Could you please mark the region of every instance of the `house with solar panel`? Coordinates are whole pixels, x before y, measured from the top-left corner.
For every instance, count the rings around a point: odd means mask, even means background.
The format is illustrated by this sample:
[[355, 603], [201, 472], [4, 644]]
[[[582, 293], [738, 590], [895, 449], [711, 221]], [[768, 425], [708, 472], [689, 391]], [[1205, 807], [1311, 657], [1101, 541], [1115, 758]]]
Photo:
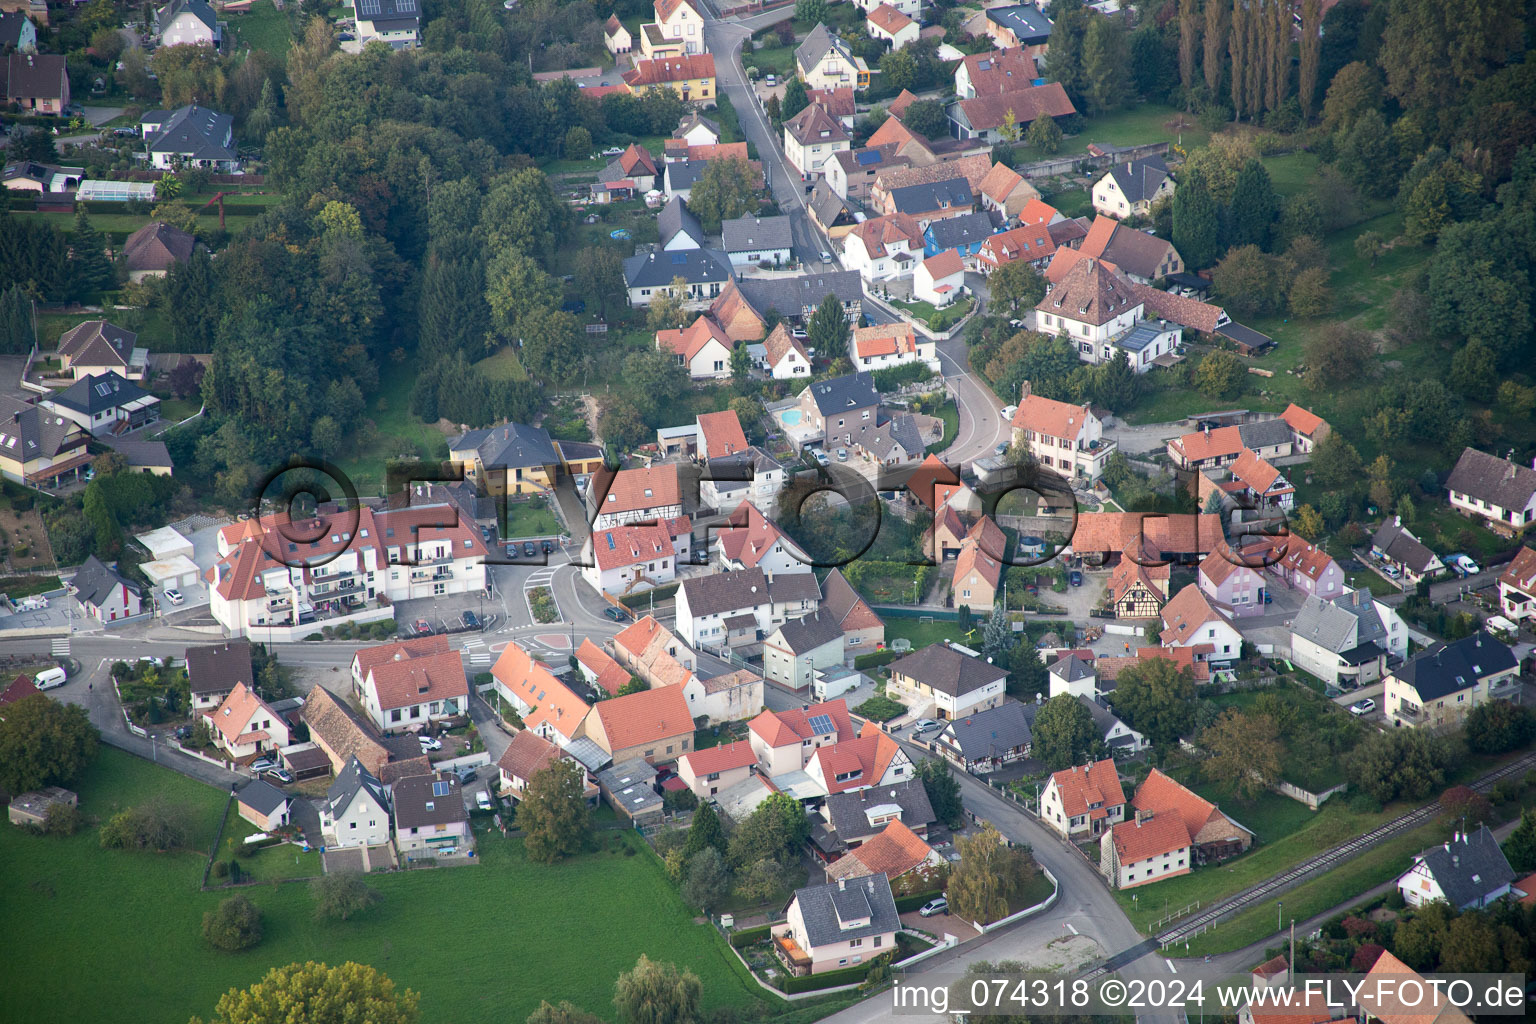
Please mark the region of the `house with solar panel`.
[[156, 169], [172, 169], [180, 167], [198, 167], [222, 173], [236, 173], [240, 166], [235, 150], [232, 132], [233, 117], [192, 104], [172, 111], [154, 110], [141, 115], [140, 127], [149, 161]]
[[70, 474], [77, 474], [91, 461], [87, 448], [89, 436], [78, 424], [41, 407], [28, 404], [16, 399], [0, 396], [0, 477], [30, 486], [57, 484]]
[[342, 48], [350, 52], [359, 52], [371, 41], [382, 41], [394, 49], [409, 49], [419, 45], [420, 13], [419, 0], [350, 0], [356, 20], [356, 40], [342, 43]]
[[135, 383], [114, 372], [83, 377], [66, 389], [43, 398], [41, 404], [54, 413], [78, 425], [95, 437], [121, 435], [158, 421], [160, 400]]
[[409, 858], [425, 856], [441, 856], [467, 852], [472, 845], [467, 811], [458, 779], [451, 774], [444, 772], [402, 778], [394, 784], [392, 794], [396, 841], [399, 852]]

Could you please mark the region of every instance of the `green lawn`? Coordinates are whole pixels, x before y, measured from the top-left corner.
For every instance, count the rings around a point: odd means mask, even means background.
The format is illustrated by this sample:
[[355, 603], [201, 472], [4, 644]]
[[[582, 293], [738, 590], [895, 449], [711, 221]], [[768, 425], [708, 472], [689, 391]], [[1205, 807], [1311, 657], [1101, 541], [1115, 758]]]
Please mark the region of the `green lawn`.
[[[120, 244], [131, 234], [149, 222], [150, 214], [113, 213], [109, 214], [93, 213], [88, 217], [92, 226], [108, 236], [114, 244]], [[25, 218], [41, 218], [67, 234], [73, 229], [74, 217], [32, 210], [13, 210], [10, 215]], [[232, 235], [236, 234], [255, 220], [254, 214], [239, 214], [226, 212], [226, 230]], [[218, 214], [216, 205], [199, 210], [199, 230], [216, 231], [218, 227]]]
[[160, 405], [160, 412], [162, 420], [167, 424], [177, 423], [196, 413], [202, 405], [201, 401], [194, 399], [162, 398]]
[[514, 348], [510, 345], [502, 348], [492, 355], [478, 361], [473, 365], [489, 379], [499, 381], [522, 381], [527, 379], [527, 374]]
[[349, 475], [360, 496], [378, 495], [384, 485], [388, 460], [402, 457], [432, 460], [447, 458], [446, 435], [410, 412], [410, 395], [415, 379], [415, 361], [408, 361], [382, 374], [381, 391], [367, 403], [366, 417], [374, 422], [376, 431], [371, 443], [336, 462]]
[[291, 27], [286, 13], [277, 9], [270, 0], [256, 0], [248, 14], [231, 16], [230, 23], [241, 47], [264, 51], [276, 57], [280, 66], [284, 66], [293, 40]]
[[558, 522], [543, 498], [535, 498], [525, 501], [507, 501], [506, 525], [501, 535], [506, 538], [518, 538], [547, 536], [559, 533], [560, 529]]
[[937, 410], [930, 414], [936, 415], [944, 422], [944, 434], [941, 441], [928, 447], [928, 452], [941, 452], [948, 448], [953, 442], [958, 433], [958, 410], [954, 402], [948, 401]]
[[945, 640], [965, 641], [964, 632], [959, 630], [957, 620], [937, 620], [930, 622], [923, 622], [915, 618], [900, 618], [890, 617], [886, 619], [885, 637], [888, 648], [894, 639], [901, 638], [909, 640], [914, 650]]
[[[482, 833], [480, 866], [376, 875], [368, 879], [384, 900], [361, 918], [347, 923], [316, 924], [305, 884], [253, 886], [244, 890], [262, 910], [265, 940], [253, 951], [232, 955], [213, 951], [200, 938], [200, 917], [226, 894], [199, 890], [204, 854], [158, 855], [101, 850], [94, 829], [68, 839], [37, 837], [9, 827], [0, 832], [0, 928], [27, 941], [14, 943], [0, 970], [8, 1018], [40, 1022], [83, 1020], [110, 1006], [115, 1020], [167, 1021], [208, 1014], [226, 989], [251, 984], [272, 966], [310, 959], [336, 964], [349, 960], [376, 965], [400, 985], [421, 992], [423, 1018], [436, 1021], [523, 1020], [542, 998], [566, 1000], [610, 1018], [613, 982], [641, 953], [686, 966], [703, 981], [705, 1009], [736, 1007], [751, 1015], [760, 993], [710, 926], [694, 924], [653, 856], [633, 833], [603, 833], [616, 847], [552, 867], [525, 860], [520, 842]], [[108, 749], [77, 786], [83, 812], [97, 819], [159, 793], [197, 814], [199, 845], [210, 842], [227, 794], [114, 750]], [[68, 984], [59, 984], [61, 965], [68, 971]]]
[[1156, 104], [1144, 104], [1135, 108], [1096, 118], [1085, 119], [1083, 128], [1078, 134], [1065, 138], [1057, 154], [1047, 154], [1027, 145], [1019, 145], [1015, 150], [1015, 162], [1021, 164], [1086, 153], [1089, 143], [1129, 146], [1163, 141], [1182, 146], [1187, 151], [1206, 144], [1211, 136], [1190, 118], [1192, 123], [1180, 130], [1169, 126], [1181, 112], [1173, 107]]

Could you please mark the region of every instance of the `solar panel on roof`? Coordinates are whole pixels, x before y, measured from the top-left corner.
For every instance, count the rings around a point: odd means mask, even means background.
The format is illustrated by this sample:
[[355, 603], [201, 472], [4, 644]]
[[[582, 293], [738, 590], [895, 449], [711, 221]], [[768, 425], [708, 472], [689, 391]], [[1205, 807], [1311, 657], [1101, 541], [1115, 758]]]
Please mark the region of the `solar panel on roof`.
[[686, 253], [680, 252], [676, 252], [672, 254], [671, 260], [674, 265], [679, 265], [686, 264], [687, 260]]
[[881, 154], [877, 151], [867, 151], [858, 153], [855, 158], [857, 163], [861, 165], [866, 165], [881, 161]]
[[835, 728], [829, 715], [823, 714], [818, 714], [810, 718], [809, 723], [812, 729], [813, 733], [820, 735], [835, 732]]
[[397, 11], [403, 13], [414, 13], [416, 8], [415, 0], [396, 0], [395, 6]]
[[362, 16], [367, 17], [377, 17], [381, 12], [380, 0], [358, 0], [358, 8]]

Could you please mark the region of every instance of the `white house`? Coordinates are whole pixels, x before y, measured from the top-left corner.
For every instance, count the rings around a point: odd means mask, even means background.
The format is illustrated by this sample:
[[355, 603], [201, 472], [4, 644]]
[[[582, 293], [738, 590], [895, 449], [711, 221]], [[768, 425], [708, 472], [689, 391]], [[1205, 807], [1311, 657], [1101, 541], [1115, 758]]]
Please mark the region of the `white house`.
[[1455, 911], [1486, 907], [1496, 900], [1509, 894], [1516, 876], [1497, 840], [1485, 824], [1479, 823], [1474, 833], [1459, 828], [1448, 842], [1432, 847], [1415, 856], [1413, 864], [1397, 881], [1397, 888], [1409, 906], [1419, 907], [1438, 900], [1446, 902]]
[[732, 347], [730, 340], [715, 320], [707, 315], [701, 315], [685, 328], [660, 330], [654, 335], [657, 349], [674, 357], [678, 365], [686, 367], [692, 380], [723, 379], [731, 376], [730, 360]]
[[1003, 702], [1007, 670], [982, 659], [975, 651], [951, 643], [940, 643], [927, 646], [894, 661], [888, 667], [888, 691], [893, 698], [905, 702], [915, 711], [930, 705], [934, 708], [934, 716], [940, 719], [951, 719], [999, 705]]
[[889, 43], [892, 50], [898, 50], [919, 40], [921, 29], [916, 20], [887, 3], [881, 3], [866, 14], [866, 31], [871, 38]]
[[795, 50], [796, 71], [808, 90], [832, 90], [840, 88], [862, 89], [868, 87], [871, 71], [863, 58], [854, 54], [850, 46], [823, 24], [818, 24]]
[[[1078, 350], [1080, 355], [1094, 355], [1110, 340], [1128, 331], [1142, 318], [1144, 306], [1129, 280], [1097, 259], [1078, 257], [1059, 280], [1047, 285], [1047, 295], [1035, 306], [1038, 329], [1044, 333], [1066, 336]], [[1060, 249], [1054, 260], [1062, 260]]]
[[1473, 708], [1495, 699], [1520, 700], [1519, 664], [1512, 650], [1483, 628], [1476, 633], [1451, 643], [1435, 643], [1389, 672], [1384, 689], [1383, 714], [1394, 727], [1409, 728], [1427, 726], [1436, 730], [1460, 726]]
[[722, 245], [733, 266], [744, 266], [771, 263], [776, 266], [791, 262], [793, 242], [790, 217], [786, 215], [763, 217], [748, 215], [722, 222]]
[[811, 570], [775, 574], [771, 578], [760, 568], [685, 579], [676, 596], [677, 631], [689, 645], [716, 648], [756, 647], [760, 639], [788, 620], [814, 612], [820, 604], [820, 588]]
[[1087, 403], [1075, 405], [1025, 393], [1012, 419], [1013, 443], [1025, 445], [1041, 467], [1052, 469], [1067, 477], [1089, 481], [1097, 480], [1102, 474], [1109, 456], [1115, 448], [1113, 441], [1104, 441], [1102, 423]]
[[823, 173], [823, 168], [837, 152], [850, 150], [851, 139], [839, 120], [819, 104], [813, 102], [783, 124], [783, 139], [786, 158], [803, 178], [810, 178]]
[[[709, 462], [708, 473], [700, 482], [700, 508], [726, 509], [748, 501], [758, 510], [776, 508], [778, 497], [786, 481], [786, 467], [758, 446], [749, 446], [745, 453]], [[768, 571], [778, 571], [793, 568], [786, 563]]]
[[140, 588], [114, 569], [99, 560], [92, 553], [66, 585], [87, 615], [99, 622], [106, 623], [134, 617], [140, 614], [143, 608]]
[[659, 464], [653, 466], [622, 469], [615, 472], [605, 470], [593, 475], [588, 487], [588, 509], [596, 514], [592, 521], [592, 530], [603, 530], [624, 524], [660, 521], [682, 516], [683, 511], [681, 487], [676, 464]]
[[582, 568], [583, 578], [595, 589], [604, 593], [621, 595], [664, 585], [676, 578], [676, 554], [669, 531], [660, 524], [628, 524], [594, 532], [589, 539], [591, 564]]
[[1126, 802], [1114, 761], [1107, 758], [1092, 763], [1055, 772], [1049, 779], [1040, 796], [1040, 820], [1066, 839], [1073, 839], [1080, 836], [1099, 836], [1125, 820]]
[[0, 13], [0, 50], [8, 46], [20, 53], [36, 52], [37, 44], [36, 27], [22, 10], [12, 10]]
[[723, 791], [748, 779], [757, 770], [757, 757], [749, 741], [740, 740], [690, 752], [677, 760], [678, 777], [701, 801], [710, 799]]
[[342, 42], [343, 50], [360, 52], [369, 42], [382, 41], [393, 49], [408, 49], [418, 46], [421, 20], [420, 0], [348, 0], [355, 16], [357, 40]]
[[1161, 633], [1162, 647], [1192, 647], [1209, 643], [1214, 649], [1207, 659], [1214, 663], [1229, 663], [1240, 658], [1243, 638], [1227, 614], [1212, 603], [1195, 583], [1190, 583], [1177, 594], [1163, 607], [1160, 614], [1164, 628]]
[[1291, 623], [1291, 661], [1316, 677], [1330, 683], [1350, 682], [1365, 686], [1385, 676], [1389, 659], [1402, 659], [1407, 653], [1407, 628], [1395, 610], [1375, 599], [1367, 590], [1347, 591], [1331, 600], [1309, 595]]
[[716, 562], [722, 571], [737, 571], [747, 569], [759, 569], [772, 576], [805, 571], [812, 563], [811, 557], [762, 514], [757, 503], [744, 500], [729, 514], [724, 522], [713, 528]]
[[911, 18], [916, 19], [920, 17], [923, 6], [921, 0], [854, 0], [854, 4], [867, 15], [876, 8], [882, 5], [888, 5]]
[[1500, 576], [1498, 582], [1501, 614], [1519, 624], [1536, 616], [1536, 549], [1522, 547]]
[[812, 756], [823, 747], [853, 740], [855, 736], [845, 701], [841, 698], [777, 712], [764, 710], [749, 722], [748, 739], [765, 775], [777, 777], [803, 770]]
[[845, 236], [842, 263], [845, 269], [858, 271], [865, 283], [910, 276], [923, 257], [923, 233], [918, 221], [909, 214], [899, 212], [863, 221]]
[[290, 736], [287, 722], [251, 689], [243, 683], [238, 683], [227, 698], [216, 708], [203, 714], [210, 726], [215, 745], [235, 759], [246, 758], [263, 751], [275, 750], [289, 744]]
[[709, 722], [716, 723], [747, 720], [759, 713], [764, 705], [763, 698], [764, 682], [762, 676], [748, 669], [739, 669], [705, 679], [694, 674], [682, 687], [689, 712], [694, 719], [707, 718]]
[[809, 356], [800, 339], [794, 336], [782, 320], [768, 335], [764, 342], [763, 367], [774, 380], [783, 380], [809, 377], [811, 365]]
[[763, 642], [763, 668], [767, 678], [792, 689], [809, 690], [818, 671], [843, 664], [843, 632], [840, 624], [829, 611], [818, 611], [813, 614], [787, 621], [767, 636]]
[[793, 975], [812, 975], [854, 966], [883, 955], [895, 947], [896, 932], [902, 928], [887, 875], [879, 873], [865, 877], [798, 889], [787, 910], [787, 922], [772, 927], [774, 951]]
[[886, 369], [920, 361], [936, 372], [939, 367], [936, 351], [936, 343], [925, 335], [919, 336], [910, 323], [900, 322], [854, 329], [850, 344], [850, 355], [856, 371]]
[[221, 30], [214, 11], [205, 0], [174, 0], [155, 12], [154, 29], [160, 46], [187, 45], [205, 45], [217, 48], [221, 42]]
[[611, 14], [604, 25], [604, 39], [605, 47], [615, 56], [631, 52], [633, 45], [631, 33], [627, 29], [619, 20], [616, 14]]
[[1507, 533], [1520, 530], [1536, 520], [1536, 460], [1530, 468], [1469, 447], [1463, 451], [1447, 481], [1450, 505], [1464, 515], [1481, 519]]
[[354, 692], [377, 727], [384, 732], [415, 731], [443, 719], [468, 714], [469, 690], [462, 659], [458, 651], [450, 650], [447, 635], [433, 635], [357, 650], [351, 668]]
[[150, 164], [157, 169], [173, 169], [181, 166], [203, 168], [224, 173], [233, 173], [239, 169], [239, 161], [234, 148], [232, 116], [194, 105], [172, 110], [154, 110], [141, 115], [140, 126]]
[[327, 847], [379, 846], [389, 842], [391, 831], [391, 814], [387, 792], [381, 781], [354, 756], [327, 789], [326, 798], [318, 803], [322, 833]]
[[704, 52], [703, 16], [690, 0], [655, 0], [654, 9], [657, 25], [663, 38], [681, 41], [684, 54], [699, 54]]
[[1193, 865], [1193, 844], [1184, 820], [1178, 812], [1164, 811], [1156, 814], [1137, 813], [1134, 819], [1114, 825], [1109, 836], [1101, 844], [1100, 869], [1112, 887], [1125, 889], [1189, 873]]
[[914, 269], [913, 282], [913, 300], [929, 302], [936, 307], [947, 306], [964, 292], [965, 264], [957, 249], [951, 248], [920, 261]]
[[1114, 164], [1092, 187], [1092, 203], [1096, 212], [1105, 216], [1120, 219], [1149, 214], [1152, 205], [1159, 200], [1173, 196], [1175, 185], [1161, 156], [1150, 156], [1135, 161]]

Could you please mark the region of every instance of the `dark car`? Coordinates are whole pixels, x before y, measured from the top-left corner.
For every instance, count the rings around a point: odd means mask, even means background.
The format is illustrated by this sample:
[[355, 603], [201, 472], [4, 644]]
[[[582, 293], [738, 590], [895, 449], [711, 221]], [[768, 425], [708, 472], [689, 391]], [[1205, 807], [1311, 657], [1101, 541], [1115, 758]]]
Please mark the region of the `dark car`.
[[552, 540], [546, 539], [542, 541], [542, 549], [543, 553], [548, 554], [553, 551], [553, 545]]
[[1071, 587], [1080, 587], [1083, 582], [1083, 576], [1081, 572], [1077, 570], [1070, 570], [1068, 574], [1068, 581]]
[[538, 553], [532, 541], [525, 541], [523, 545], [523, 552], [525, 556], [533, 557]]
[[619, 622], [625, 621], [628, 616], [624, 610], [616, 606], [609, 606], [604, 609], [604, 615], [613, 620]]
[[462, 619], [464, 626], [473, 629], [478, 629], [480, 625], [478, 618], [473, 611], [465, 611], [462, 615]]

